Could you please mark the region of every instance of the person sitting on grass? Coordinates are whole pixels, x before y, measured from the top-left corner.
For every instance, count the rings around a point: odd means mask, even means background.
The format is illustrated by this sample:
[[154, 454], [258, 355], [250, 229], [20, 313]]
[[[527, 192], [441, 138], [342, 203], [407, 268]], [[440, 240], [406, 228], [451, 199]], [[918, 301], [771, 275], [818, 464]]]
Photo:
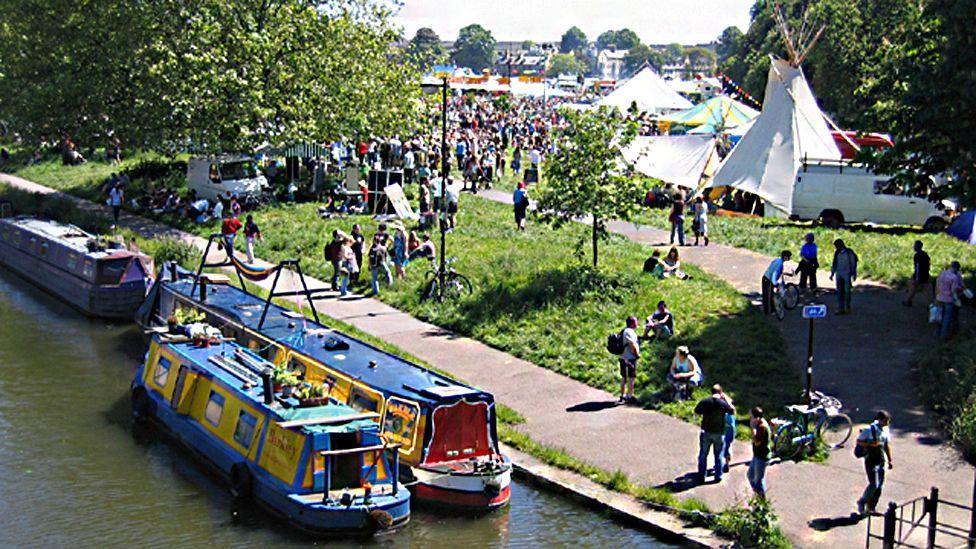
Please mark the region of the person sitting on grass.
[[688, 346], [677, 346], [667, 377], [668, 382], [674, 385], [681, 385], [685, 387], [687, 391], [686, 397], [690, 395], [694, 388], [700, 386], [703, 379], [703, 373], [695, 357], [691, 355]]
[[651, 332], [653, 331], [655, 339], [664, 340], [670, 338], [674, 332], [673, 314], [668, 310], [665, 301], [662, 300], [658, 302], [656, 311], [650, 316], [646, 320], [643, 338], [648, 339]]
[[432, 262], [436, 257], [436, 248], [430, 237], [429, 233], [425, 233], [422, 238], [423, 241], [419, 247], [410, 252], [408, 260], [413, 261], [420, 258], [425, 258]]
[[664, 269], [660, 259], [661, 253], [659, 250], [654, 250], [649, 258], [644, 262], [643, 271], [659, 279], [664, 279]]
[[674, 277], [683, 280], [690, 277], [680, 269], [680, 264], [679, 253], [676, 247], [672, 246], [662, 263], [663, 277]]

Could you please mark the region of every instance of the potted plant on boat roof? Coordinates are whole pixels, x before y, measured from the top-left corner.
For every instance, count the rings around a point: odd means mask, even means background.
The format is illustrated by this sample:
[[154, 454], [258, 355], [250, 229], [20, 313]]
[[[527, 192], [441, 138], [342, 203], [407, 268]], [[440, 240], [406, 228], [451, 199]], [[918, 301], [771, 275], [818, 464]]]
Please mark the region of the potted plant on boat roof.
[[314, 384], [306, 382], [301, 385], [295, 394], [299, 401], [299, 407], [312, 407], [325, 405], [328, 401], [328, 391], [325, 385], [320, 383]]
[[295, 387], [300, 384], [300, 380], [298, 374], [283, 368], [275, 368], [272, 373], [273, 392], [280, 392], [286, 397], [291, 395], [294, 391]]

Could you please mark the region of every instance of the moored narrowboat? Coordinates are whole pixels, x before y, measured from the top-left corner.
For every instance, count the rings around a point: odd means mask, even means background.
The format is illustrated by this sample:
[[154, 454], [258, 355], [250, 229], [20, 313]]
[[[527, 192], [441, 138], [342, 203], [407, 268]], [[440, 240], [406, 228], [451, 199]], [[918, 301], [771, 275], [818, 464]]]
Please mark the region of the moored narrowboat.
[[234, 496], [251, 499], [301, 530], [312, 535], [346, 532], [373, 532], [398, 528], [410, 519], [410, 492], [397, 480], [397, 447], [381, 439], [373, 413], [360, 412], [327, 397], [321, 387], [306, 383], [295, 391], [276, 391], [274, 378], [278, 375], [271, 364], [236, 343], [213, 338], [214, 329], [207, 327], [200, 333], [192, 333], [193, 339], [156, 333], [132, 384], [133, 418], [152, 420], [229, 480]]
[[107, 248], [94, 236], [75, 226], [28, 216], [0, 219], [0, 263], [37, 286], [53, 294], [87, 315], [101, 318], [130, 320], [144, 299], [153, 279], [154, 268], [152, 259], [147, 255], [122, 249]]
[[143, 327], [160, 326], [178, 311], [201, 313], [207, 322], [221, 326], [224, 335], [261, 352], [266, 359], [308, 380], [328, 385], [331, 396], [357, 410], [375, 413], [384, 439], [400, 444], [401, 479], [410, 485], [415, 501], [448, 507], [453, 510], [486, 511], [505, 506], [510, 499], [511, 461], [499, 451], [494, 396], [418, 365], [272, 303], [268, 307], [264, 323], [260, 322], [266, 301], [228, 283], [198, 285], [195, 292], [193, 274], [165, 268], [136, 318]]

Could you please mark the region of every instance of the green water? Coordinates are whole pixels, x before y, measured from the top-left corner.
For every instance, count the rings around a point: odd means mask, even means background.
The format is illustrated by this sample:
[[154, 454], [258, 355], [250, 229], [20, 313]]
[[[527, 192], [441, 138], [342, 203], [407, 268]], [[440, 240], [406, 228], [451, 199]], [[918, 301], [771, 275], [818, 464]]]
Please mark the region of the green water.
[[[0, 546], [47, 547], [164, 547], [310, 545], [316, 540], [290, 534], [287, 525], [248, 505], [235, 510], [227, 489], [189, 455], [151, 430], [134, 433], [129, 420], [128, 386], [145, 349], [136, 329], [88, 319], [0, 268]], [[412, 547], [444, 546], [465, 547], [556, 547], [561, 546], [666, 547], [649, 535], [623, 526], [569, 500], [518, 482], [513, 484], [511, 507], [481, 518], [448, 517], [414, 508], [411, 523], [400, 532], [367, 540], [337, 540], [329, 545], [348, 546], [379, 544]]]

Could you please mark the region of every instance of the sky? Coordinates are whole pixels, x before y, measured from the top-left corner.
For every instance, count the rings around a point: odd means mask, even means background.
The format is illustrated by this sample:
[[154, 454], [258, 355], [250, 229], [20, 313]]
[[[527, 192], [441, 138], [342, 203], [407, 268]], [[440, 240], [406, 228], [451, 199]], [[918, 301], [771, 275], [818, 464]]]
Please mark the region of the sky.
[[402, 0], [403, 5], [395, 19], [404, 27], [405, 36], [410, 39], [420, 27], [430, 27], [444, 40], [455, 40], [461, 27], [477, 23], [490, 30], [497, 41], [558, 41], [565, 31], [575, 25], [582, 29], [592, 42], [603, 31], [628, 27], [635, 31], [643, 42], [653, 44], [677, 43], [688, 44], [705, 43], [714, 40], [726, 27], [735, 25], [745, 32], [749, 24], [749, 11], [755, 0]]

